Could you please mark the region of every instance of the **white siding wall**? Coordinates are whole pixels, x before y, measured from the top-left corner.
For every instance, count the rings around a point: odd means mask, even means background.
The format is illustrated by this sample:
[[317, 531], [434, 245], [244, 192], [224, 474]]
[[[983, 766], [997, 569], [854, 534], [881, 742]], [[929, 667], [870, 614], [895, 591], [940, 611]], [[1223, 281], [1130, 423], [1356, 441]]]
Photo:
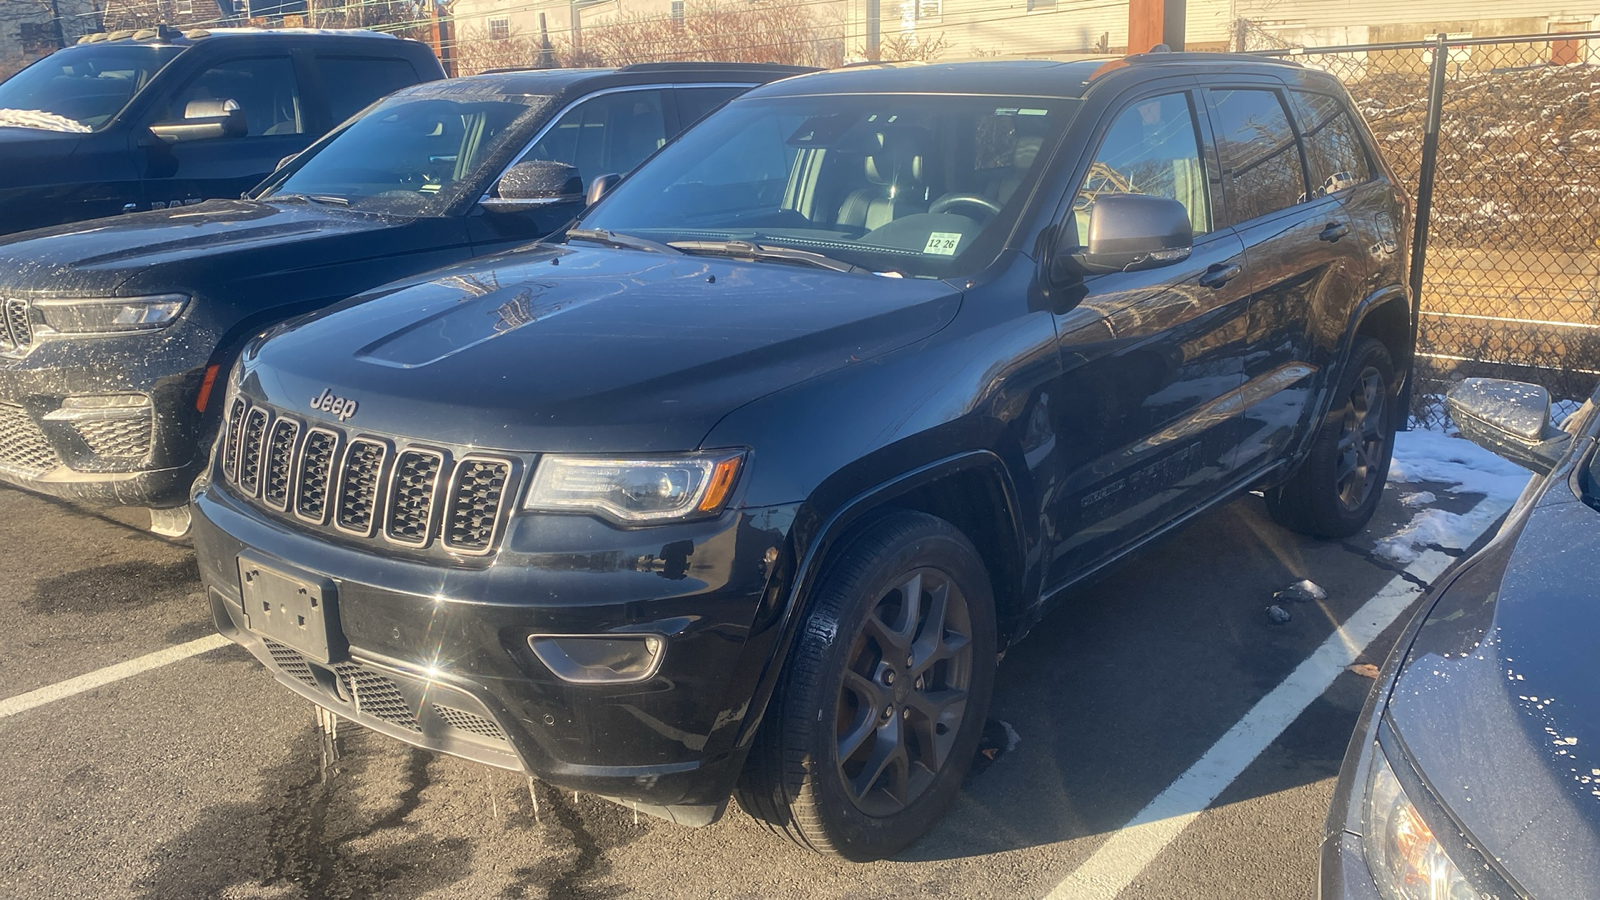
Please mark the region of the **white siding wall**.
[[1600, 2], [1566, 2], [1547, 0], [1398, 0], [1233, 0], [1234, 18], [1244, 18], [1260, 24], [1300, 25], [1315, 28], [1339, 28], [1347, 26], [1372, 26], [1528, 18], [1546, 18], [1552, 21], [1588, 20], [1600, 13]]

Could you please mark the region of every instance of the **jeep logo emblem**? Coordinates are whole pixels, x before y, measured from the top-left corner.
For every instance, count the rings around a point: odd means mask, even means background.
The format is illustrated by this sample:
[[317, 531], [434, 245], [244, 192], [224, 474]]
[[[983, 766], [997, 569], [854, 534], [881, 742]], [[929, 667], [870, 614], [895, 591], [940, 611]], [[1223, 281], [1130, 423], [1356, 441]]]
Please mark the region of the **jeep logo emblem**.
[[357, 400], [344, 398], [333, 394], [330, 389], [325, 388], [321, 395], [314, 396], [310, 403], [310, 409], [318, 410], [337, 418], [342, 422], [347, 421], [356, 414], [358, 407]]

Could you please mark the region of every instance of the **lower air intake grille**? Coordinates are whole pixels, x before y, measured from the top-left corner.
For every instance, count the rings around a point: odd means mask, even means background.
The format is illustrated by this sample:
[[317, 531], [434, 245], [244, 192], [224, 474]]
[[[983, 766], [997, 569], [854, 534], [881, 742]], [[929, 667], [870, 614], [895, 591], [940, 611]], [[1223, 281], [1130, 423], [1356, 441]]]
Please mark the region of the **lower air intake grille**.
[[0, 466], [29, 475], [39, 475], [57, 466], [57, 458], [51, 446], [31, 416], [21, 407], [0, 403]]
[[280, 417], [272, 426], [267, 442], [265, 457], [265, 474], [263, 478], [262, 497], [266, 503], [276, 509], [287, 510], [290, 487], [293, 473], [293, 456], [300, 429], [298, 422]]
[[334, 668], [336, 673], [355, 702], [357, 712], [417, 732], [422, 731], [415, 715], [394, 681], [386, 676], [362, 668], [352, 663], [341, 663]]
[[152, 421], [147, 414], [135, 417], [95, 420], [84, 420], [75, 427], [91, 451], [98, 457], [114, 459], [141, 459], [149, 453], [152, 433]]
[[308, 663], [298, 651], [270, 640], [263, 641], [275, 665], [284, 673], [310, 687], [319, 687], [318, 683]]
[[485, 718], [472, 713], [441, 705], [435, 704], [432, 709], [437, 716], [452, 728], [479, 736], [496, 740], [505, 740], [505, 736], [497, 724]]
[[498, 460], [467, 458], [458, 465], [451, 485], [444, 528], [444, 543], [451, 549], [469, 553], [487, 552], [494, 540], [511, 466], [507, 462]]
[[335, 514], [335, 523], [340, 529], [364, 535], [371, 533], [378, 496], [378, 486], [386, 449], [383, 444], [372, 440], [358, 439], [351, 442], [342, 470]]

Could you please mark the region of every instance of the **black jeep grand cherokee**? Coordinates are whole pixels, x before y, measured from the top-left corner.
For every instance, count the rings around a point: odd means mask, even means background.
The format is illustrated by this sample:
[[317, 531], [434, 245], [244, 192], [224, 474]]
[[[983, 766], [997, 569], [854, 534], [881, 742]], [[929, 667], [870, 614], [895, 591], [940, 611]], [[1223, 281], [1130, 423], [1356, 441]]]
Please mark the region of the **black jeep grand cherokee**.
[[227, 391], [227, 428], [196, 496], [196, 544], [218, 626], [314, 703], [398, 739], [519, 771], [694, 825], [716, 820], [736, 786], [744, 807], [811, 848], [861, 860], [894, 853], [923, 834], [955, 798], [984, 723], [998, 650], [1020, 638], [1051, 598], [1218, 503], [1257, 487], [1283, 524], [1319, 535], [1348, 535], [1364, 525], [1382, 492], [1410, 343], [1403, 199], [1336, 81], [1294, 65], [1210, 55], [1152, 54], [1117, 63], [1004, 62], [835, 70], [754, 89], [669, 146], [582, 217], [561, 246], [534, 247], [400, 282], [281, 328], [247, 349]]

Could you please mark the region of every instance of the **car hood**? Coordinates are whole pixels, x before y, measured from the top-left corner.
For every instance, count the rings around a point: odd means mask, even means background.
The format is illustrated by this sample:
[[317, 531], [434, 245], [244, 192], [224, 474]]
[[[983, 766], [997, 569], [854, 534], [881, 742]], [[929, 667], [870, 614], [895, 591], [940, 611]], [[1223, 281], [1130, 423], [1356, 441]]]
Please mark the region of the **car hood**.
[[550, 246], [530, 249], [436, 272], [356, 297], [330, 310], [282, 326], [272, 338], [247, 350], [242, 370], [247, 392], [314, 419], [327, 417], [308, 408], [325, 390], [358, 404], [346, 428], [511, 451], [614, 452], [682, 451], [695, 448], [718, 419], [739, 405], [842, 366], [865, 364], [884, 353], [928, 337], [952, 320], [961, 294], [947, 282], [848, 274], [790, 265], [607, 249]]
[[352, 237], [388, 228], [408, 220], [300, 203], [277, 204], [252, 201], [211, 201], [193, 206], [119, 216], [63, 225], [0, 238], [0, 286], [14, 292], [76, 296], [129, 294], [154, 290], [186, 288], [192, 272], [224, 269], [233, 276], [259, 267], [308, 268], [346, 260]]
[[1510, 550], [1487, 555], [1472, 565], [1441, 597], [1421, 628], [1397, 679], [1388, 714], [1405, 747], [1441, 800], [1463, 824], [1478, 847], [1495, 858], [1534, 897], [1587, 896], [1600, 881], [1600, 513], [1580, 501], [1565, 482], [1553, 483], [1523, 522]]

